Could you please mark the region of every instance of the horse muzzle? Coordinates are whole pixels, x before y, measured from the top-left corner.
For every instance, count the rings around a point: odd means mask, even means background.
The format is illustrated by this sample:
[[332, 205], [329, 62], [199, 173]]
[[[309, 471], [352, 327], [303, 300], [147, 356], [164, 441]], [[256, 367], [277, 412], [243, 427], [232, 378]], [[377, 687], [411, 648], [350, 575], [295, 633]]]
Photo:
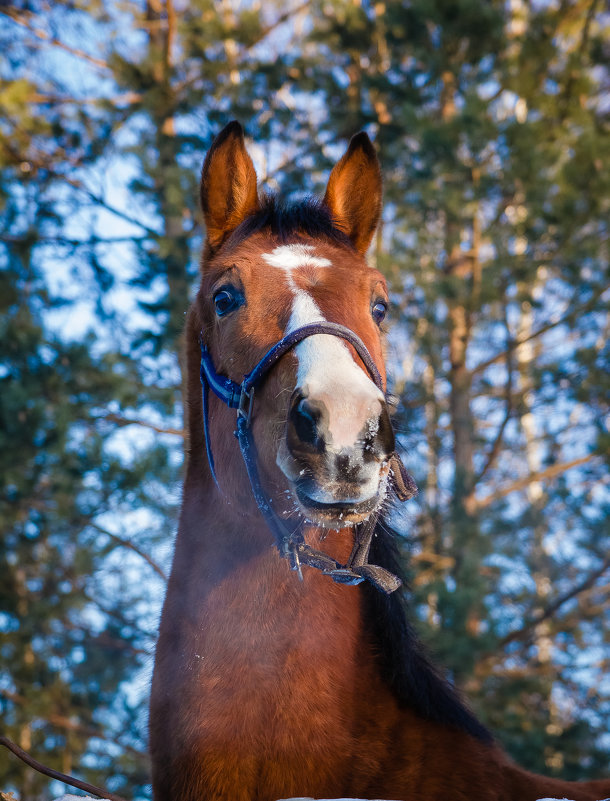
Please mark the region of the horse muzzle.
[[387, 407], [379, 391], [357, 394], [313, 392], [299, 388], [292, 395], [287, 418], [285, 443], [278, 456], [278, 464], [291, 483], [300, 507], [307, 518], [320, 525], [331, 527], [362, 522], [376, 510], [384, 498], [390, 457], [394, 451], [394, 436]]

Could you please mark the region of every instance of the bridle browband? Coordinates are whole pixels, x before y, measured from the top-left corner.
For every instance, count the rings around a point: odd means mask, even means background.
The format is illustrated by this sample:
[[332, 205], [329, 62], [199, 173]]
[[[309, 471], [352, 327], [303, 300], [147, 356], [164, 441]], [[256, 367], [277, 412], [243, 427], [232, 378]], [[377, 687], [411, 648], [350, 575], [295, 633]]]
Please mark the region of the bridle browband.
[[[235, 431], [256, 503], [273, 534], [281, 556], [288, 559], [291, 567], [302, 579], [301, 564], [319, 569], [339, 583], [357, 584], [366, 579], [379, 589], [388, 594], [400, 587], [401, 580], [382, 567], [368, 564], [368, 557], [372, 538], [379, 514], [375, 512], [363, 523], [356, 527], [354, 546], [346, 565], [342, 565], [327, 554], [312, 548], [304, 542], [301, 526], [290, 532], [272, 508], [272, 500], [267, 498], [261, 484], [257, 464], [257, 453], [251, 427], [255, 390], [280, 358], [304, 339], [313, 335], [324, 334], [340, 337], [353, 346], [376, 386], [383, 392], [383, 380], [364, 343], [354, 332], [342, 325], [327, 321], [319, 321], [295, 329], [278, 341], [244, 378], [241, 384], [217, 373], [210, 354], [200, 334], [201, 361], [200, 376], [202, 387], [203, 425], [206, 450], [210, 470], [217, 487], [221, 492], [215, 469], [210, 437], [208, 399], [209, 389], [230, 408], [237, 409], [237, 427]], [[417, 490], [413, 481], [407, 473], [395, 451], [390, 458], [390, 475], [398, 498], [403, 501], [413, 496]]]

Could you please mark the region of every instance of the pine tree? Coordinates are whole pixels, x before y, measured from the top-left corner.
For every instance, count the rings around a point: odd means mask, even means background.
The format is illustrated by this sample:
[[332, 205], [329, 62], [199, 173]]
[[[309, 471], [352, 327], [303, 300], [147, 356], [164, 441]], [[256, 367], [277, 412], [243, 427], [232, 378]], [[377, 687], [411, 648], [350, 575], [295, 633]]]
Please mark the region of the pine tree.
[[[604, 295], [608, 262], [608, 141], [602, 100], [604, 20], [599, 3], [575, 0], [555, 6], [461, 0], [457, 3], [334, 0], [256, 5], [199, 0], [178, 11], [170, 0], [143, 3], [54, 3], [52, 9], [35, 1], [0, 7], [0, 128], [1, 392], [0, 709], [8, 734], [53, 766], [71, 770], [123, 793], [144, 795], [146, 674], [175, 522], [182, 457], [180, 342], [185, 308], [195, 282], [201, 234], [196, 185], [203, 156], [218, 130], [235, 116], [245, 124], [263, 187], [293, 195], [323, 188], [328, 168], [347, 138], [365, 126], [376, 140], [385, 174], [385, 218], [370, 258], [388, 277], [395, 306], [389, 353], [395, 390], [402, 400], [396, 418], [407, 460], [420, 485], [419, 514], [405, 525], [405, 549], [411, 551], [414, 607], [425, 639], [515, 757], [527, 767], [571, 778], [599, 775], [607, 766], [608, 695], [603, 680], [608, 640], [606, 482], [608, 391]], [[24, 796], [49, 797], [46, 783], [0, 753], [0, 774]]]

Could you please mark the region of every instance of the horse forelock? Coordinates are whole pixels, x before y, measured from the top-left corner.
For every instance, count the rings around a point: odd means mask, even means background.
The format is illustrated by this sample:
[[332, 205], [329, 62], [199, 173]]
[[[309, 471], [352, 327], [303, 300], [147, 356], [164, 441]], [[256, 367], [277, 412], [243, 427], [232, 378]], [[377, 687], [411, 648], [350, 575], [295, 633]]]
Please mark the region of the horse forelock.
[[260, 232], [268, 233], [281, 245], [300, 237], [322, 239], [335, 243], [355, 252], [354, 245], [347, 235], [335, 224], [330, 211], [319, 199], [309, 198], [290, 203], [283, 202], [278, 196], [270, 194], [263, 197], [259, 209], [253, 214], [247, 217], [235, 230], [228, 239], [227, 246], [230, 247], [247, 239], [254, 234]]

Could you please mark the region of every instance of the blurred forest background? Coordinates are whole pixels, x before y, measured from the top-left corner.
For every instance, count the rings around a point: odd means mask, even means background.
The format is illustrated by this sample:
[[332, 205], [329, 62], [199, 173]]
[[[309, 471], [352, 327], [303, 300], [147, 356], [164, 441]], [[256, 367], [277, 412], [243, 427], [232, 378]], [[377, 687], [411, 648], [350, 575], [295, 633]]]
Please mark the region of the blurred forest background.
[[[610, 192], [609, 16], [601, 0], [242, 0], [19, 0], [0, 3], [0, 730], [43, 761], [130, 797], [147, 798], [146, 703], [157, 621], [175, 533], [183, 461], [179, 353], [185, 310], [196, 284], [202, 232], [197, 187], [202, 159], [214, 136], [233, 117], [243, 122], [263, 187], [293, 196], [322, 191], [331, 165], [353, 133], [365, 128], [375, 140], [385, 175], [385, 217], [370, 258], [387, 275], [394, 300], [388, 347], [401, 443], [421, 491], [401, 522], [411, 566], [413, 607], [422, 636], [514, 758], [529, 768], [567, 778], [607, 775], [610, 761], [610, 564], [608, 448], [608, 283]], [[47, 799], [59, 788], [0, 752], [0, 790], [14, 790], [24, 799]]]

